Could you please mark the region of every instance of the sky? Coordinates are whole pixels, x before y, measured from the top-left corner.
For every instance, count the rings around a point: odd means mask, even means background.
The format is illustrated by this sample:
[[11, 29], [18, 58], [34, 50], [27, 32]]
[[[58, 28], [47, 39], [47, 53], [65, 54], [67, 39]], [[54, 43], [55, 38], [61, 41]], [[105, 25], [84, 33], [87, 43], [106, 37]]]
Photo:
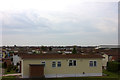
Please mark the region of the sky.
[[8, 0], [4, 0], [3, 3], [0, 3], [1, 7], [0, 8], [0, 27], [1, 41], [0, 45], [38, 45], [36, 46], [43, 45], [92, 45], [113, 44], [117, 44], [118, 42], [118, 2], [102, 2], [94, 1], [90, 2], [86, 1], [84, 2], [80, 0], [35, 0]]

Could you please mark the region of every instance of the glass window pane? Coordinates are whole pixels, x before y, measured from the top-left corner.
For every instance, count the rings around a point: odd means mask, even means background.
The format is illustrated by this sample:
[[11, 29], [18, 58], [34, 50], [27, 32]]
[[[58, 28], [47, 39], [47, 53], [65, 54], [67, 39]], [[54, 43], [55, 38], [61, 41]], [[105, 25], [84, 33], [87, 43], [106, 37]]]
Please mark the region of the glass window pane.
[[97, 62], [95, 60], [94, 62], [94, 66], [97, 66]]
[[90, 67], [93, 67], [93, 61], [90, 61], [89, 64]]
[[44, 66], [45, 66], [45, 62], [41, 62]]
[[69, 60], [69, 66], [72, 66], [72, 60]]
[[52, 67], [56, 67], [56, 62], [52, 62]]
[[58, 62], [58, 65], [56, 66], [61, 67], [61, 62]]
[[74, 60], [73, 63], [74, 66], [76, 66], [76, 60]]

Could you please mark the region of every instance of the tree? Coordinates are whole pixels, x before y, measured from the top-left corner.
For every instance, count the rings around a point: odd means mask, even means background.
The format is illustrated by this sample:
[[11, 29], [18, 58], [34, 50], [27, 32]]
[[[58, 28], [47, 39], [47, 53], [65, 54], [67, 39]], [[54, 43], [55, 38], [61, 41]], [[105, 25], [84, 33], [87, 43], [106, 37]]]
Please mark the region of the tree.
[[45, 46], [41, 46], [40, 54], [41, 53], [43, 53], [43, 51], [46, 51], [46, 47]]
[[76, 54], [77, 53], [76, 46], [74, 46], [72, 52], [72, 54]]
[[49, 51], [52, 51], [52, 47], [49, 47]]
[[41, 45], [41, 50], [44, 51], [46, 50], [46, 47], [42, 46]]

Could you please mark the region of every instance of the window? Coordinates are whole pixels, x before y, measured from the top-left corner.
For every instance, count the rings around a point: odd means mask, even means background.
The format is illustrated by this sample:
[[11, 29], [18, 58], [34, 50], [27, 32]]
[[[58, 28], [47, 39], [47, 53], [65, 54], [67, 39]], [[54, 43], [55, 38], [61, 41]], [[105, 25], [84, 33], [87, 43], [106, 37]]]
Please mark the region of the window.
[[76, 66], [76, 60], [73, 60], [73, 65]]
[[53, 61], [52, 63], [52, 67], [61, 67], [61, 61]]
[[90, 61], [89, 66], [92, 67], [93, 67], [93, 61]]
[[69, 60], [69, 66], [72, 66], [72, 60]]
[[89, 64], [90, 67], [96, 67], [97, 65], [97, 61], [90, 61]]
[[76, 60], [69, 60], [69, 66], [76, 66]]
[[60, 67], [61, 67], [61, 63], [62, 62], [58, 61], [57, 66]]
[[97, 62], [95, 60], [94, 62], [94, 66], [97, 66]]
[[52, 63], [52, 67], [56, 67], [56, 62], [54, 60]]
[[45, 66], [45, 62], [41, 62], [44, 66]]

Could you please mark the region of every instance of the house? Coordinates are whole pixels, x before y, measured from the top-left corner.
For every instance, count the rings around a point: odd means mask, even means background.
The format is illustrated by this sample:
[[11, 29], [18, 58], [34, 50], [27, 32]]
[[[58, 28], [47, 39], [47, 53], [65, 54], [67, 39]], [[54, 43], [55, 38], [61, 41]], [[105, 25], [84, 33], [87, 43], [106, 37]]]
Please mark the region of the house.
[[13, 56], [13, 65], [16, 66], [20, 61], [21, 60], [18, 54], [14, 53]]
[[102, 54], [103, 58], [104, 57], [102, 61], [103, 69], [106, 69], [107, 65], [107, 62], [114, 61], [119, 61], [120, 55], [118, 49], [111, 49], [113, 50], [104, 51]]
[[113, 49], [119, 48], [119, 45], [99, 45], [98, 48], [105, 48], [112, 49], [115, 48]]
[[107, 54], [105, 54], [101, 55], [105, 58], [102, 59], [102, 68], [105, 69], [107, 68], [108, 56]]
[[107, 55], [108, 55], [108, 61], [118, 61], [118, 59], [120, 55], [118, 49], [114, 49], [116, 50], [110, 50], [104, 53]]
[[102, 76], [102, 56], [98, 55], [89, 55], [73, 54], [29, 54], [25, 55], [25, 54], [20, 56], [21, 58], [21, 70], [22, 78], [26, 78], [43, 77], [48, 78], [65, 77], [74, 77], [91, 76]]

